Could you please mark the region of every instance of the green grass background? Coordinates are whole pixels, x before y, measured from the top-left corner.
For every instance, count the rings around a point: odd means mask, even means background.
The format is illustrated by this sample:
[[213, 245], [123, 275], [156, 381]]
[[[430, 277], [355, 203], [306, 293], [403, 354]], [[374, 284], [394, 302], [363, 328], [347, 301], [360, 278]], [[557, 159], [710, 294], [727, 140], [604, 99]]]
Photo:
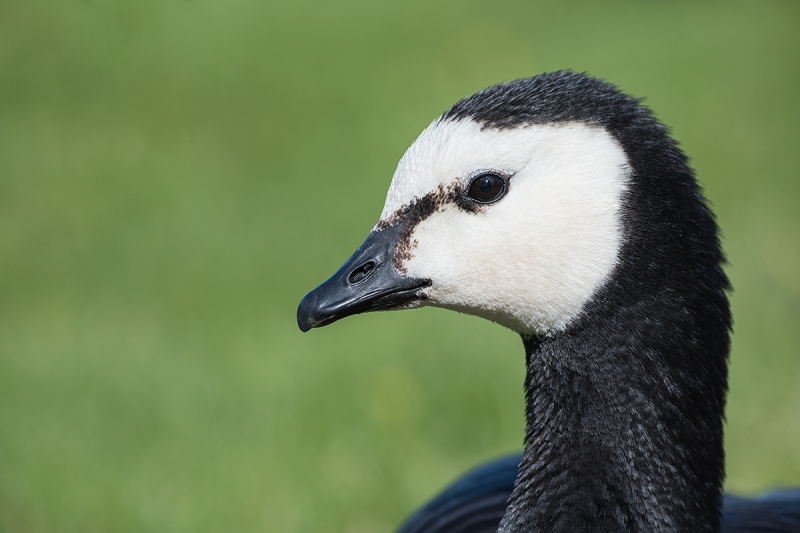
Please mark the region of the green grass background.
[[735, 321], [727, 428], [728, 490], [747, 492], [800, 482], [800, 3], [789, 1], [443, 2], [439, 1], [335, 2], [231, 0], [0, 1], [0, 532], [389, 532], [406, 514], [462, 471], [481, 461], [521, 447], [523, 350], [517, 336], [487, 322], [434, 309], [360, 316], [302, 335], [293, 318], [299, 298], [334, 271], [361, 242], [378, 216], [396, 162], [419, 131], [457, 99], [496, 82], [563, 68], [588, 71], [646, 99], [687, 151], [718, 214], [730, 263]]

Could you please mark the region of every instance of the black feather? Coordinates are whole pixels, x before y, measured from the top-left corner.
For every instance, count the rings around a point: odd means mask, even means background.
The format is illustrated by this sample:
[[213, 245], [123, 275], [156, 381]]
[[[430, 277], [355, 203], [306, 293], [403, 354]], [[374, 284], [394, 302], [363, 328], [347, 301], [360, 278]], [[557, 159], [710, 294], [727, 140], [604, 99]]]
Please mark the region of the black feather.
[[[520, 455], [513, 455], [481, 466], [467, 473], [447, 488], [430, 502], [415, 512], [399, 529], [396, 533], [495, 533], [504, 514], [516, 479]], [[800, 489], [788, 489], [769, 493], [756, 499], [749, 499], [726, 495], [723, 501], [721, 533], [800, 533]]]

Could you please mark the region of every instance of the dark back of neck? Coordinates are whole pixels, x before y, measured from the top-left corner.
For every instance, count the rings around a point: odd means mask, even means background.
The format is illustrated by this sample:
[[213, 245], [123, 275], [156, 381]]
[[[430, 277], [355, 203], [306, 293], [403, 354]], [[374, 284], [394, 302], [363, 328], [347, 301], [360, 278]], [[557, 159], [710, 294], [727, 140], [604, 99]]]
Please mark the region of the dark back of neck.
[[665, 290], [628, 305], [614, 305], [611, 298], [599, 295], [603, 305], [594, 306], [566, 332], [543, 340], [524, 339], [527, 355], [526, 397], [527, 403], [526, 445], [514, 491], [500, 533], [534, 532], [679, 531], [712, 532], [718, 531], [724, 464], [722, 423], [727, 379], [727, 323], [714, 326], [707, 306], [692, 306], [692, 297]]

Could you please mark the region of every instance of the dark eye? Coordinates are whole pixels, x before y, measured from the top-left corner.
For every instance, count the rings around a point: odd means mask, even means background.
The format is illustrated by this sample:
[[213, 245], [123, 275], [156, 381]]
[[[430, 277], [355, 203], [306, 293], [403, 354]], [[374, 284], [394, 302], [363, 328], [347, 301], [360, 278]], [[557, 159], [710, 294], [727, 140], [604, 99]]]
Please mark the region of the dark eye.
[[497, 174], [487, 173], [474, 178], [468, 188], [467, 197], [470, 199], [480, 203], [491, 203], [500, 199], [506, 193], [506, 180]]

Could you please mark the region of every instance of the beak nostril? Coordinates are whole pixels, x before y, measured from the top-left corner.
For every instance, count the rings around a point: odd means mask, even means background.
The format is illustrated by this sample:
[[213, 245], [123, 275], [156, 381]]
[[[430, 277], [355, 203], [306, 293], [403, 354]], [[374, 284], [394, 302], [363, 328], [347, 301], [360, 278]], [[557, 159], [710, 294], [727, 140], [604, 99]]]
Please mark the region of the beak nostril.
[[375, 267], [375, 261], [368, 261], [360, 266], [353, 270], [348, 277], [348, 281], [352, 284], [356, 284], [362, 281], [369, 276]]

